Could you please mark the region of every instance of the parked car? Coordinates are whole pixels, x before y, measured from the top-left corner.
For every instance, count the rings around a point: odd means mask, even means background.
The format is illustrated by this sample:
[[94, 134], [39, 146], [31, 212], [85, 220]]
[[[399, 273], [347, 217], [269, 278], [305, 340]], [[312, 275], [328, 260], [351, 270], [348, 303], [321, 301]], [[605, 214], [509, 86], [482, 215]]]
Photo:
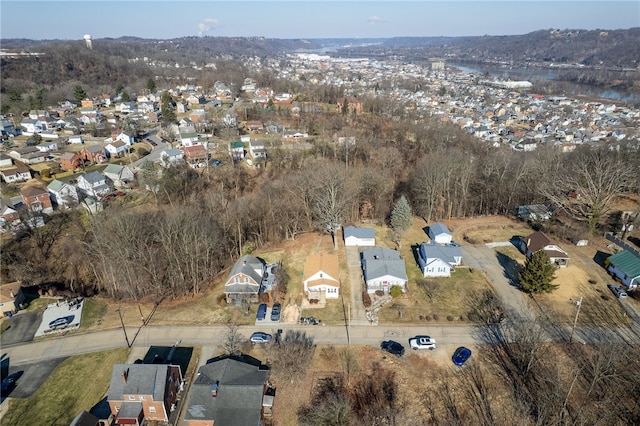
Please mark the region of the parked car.
[[277, 303], [273, 305], [271, 312], [271, 321], [278, 321], [280, 320], [281, 310], [281, 305], [278, 303]]
[[0, 393], [1, 396], [5, 396], [9, 395], [16, 385], [16, 380], [14, 377], [8, 376], [1, 382]]
[[462, 347], [457, 348], [452, 357], [452, 360], [454, 364], [460, 366], [464, 365], [467, 360], [471, 357], [472, 351], [464, 346], [460, 346]]
[[434, 339], [429, 336], [416, 336], [408, 340], [410, 348], [414, 350], [427, 349], [432, 350], [436, 349], [436, 343], [435, 339]]
[[266, 319], [267, 305], [265, 304], [260, 304], [258, 307], [256, 318], [258, 321], [262, 321]]
[[626, 292], [619, 286], [611, 284], [607, 286], [617, 298], [625, 298], [628, 296]]
[[386, 341], [382, 342], [381, 347], [381, 349], [389, 353], [397, 356], [400, 357], [404, 355], [405, 349], [401, 344], [395, 341]]
[[272, 337], [271, 335], [263, 332], [256, 332], [251, 335], [250, 340], [253, 344], [260, 343], [268, 343], [271, 341]]

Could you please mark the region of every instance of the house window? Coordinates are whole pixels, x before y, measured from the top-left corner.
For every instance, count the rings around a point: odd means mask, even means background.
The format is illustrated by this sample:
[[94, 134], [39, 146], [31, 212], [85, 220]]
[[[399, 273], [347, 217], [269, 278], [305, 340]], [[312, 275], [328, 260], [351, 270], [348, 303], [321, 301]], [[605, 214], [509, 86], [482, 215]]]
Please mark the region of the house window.
[[238, 277], [235, 277], [234, 279], [234, 283], [240, 283], [240, 281]]
[[144, 396], [140, 396], [140, 401], [144, 401], [145, 399], [145, 397]]
[[135, 401], [135, 396], [131, 395], [127, 397], [129, 398], [128, 399], [131, 401]]
[[156, 408], [152, 406], [149, 407], [149, 412], [152, 413], [156, 413]]

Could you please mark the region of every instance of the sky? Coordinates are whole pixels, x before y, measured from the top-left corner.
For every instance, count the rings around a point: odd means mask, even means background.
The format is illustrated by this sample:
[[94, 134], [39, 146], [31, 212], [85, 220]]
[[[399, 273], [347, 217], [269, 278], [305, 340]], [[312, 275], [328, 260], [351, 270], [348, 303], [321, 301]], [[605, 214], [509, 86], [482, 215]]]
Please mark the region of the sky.
[[318, 38], [382, 38], [408, 36], [465, 36], [522, 34], [543, 29], [599, 29], [608, 30], [640, 27], [640, 0], [619, 1], [611, 0], [570, 0], [566, 1], [546, 0], [527, 1], [523, 0], [481, 1], [475, 0], [349, 1], [301, 0], [275, 1], [220, 1], [216, 0], [184, 1], [147, 0], [135, 1], [111, 0], [40, 1], [22, 0], [1, 0], [0, 5], [0, 39], [17, 38], [40, 39], [82, 39], [83, 35], [90, 34], [94, 40], [109, 37], [133, 36], [144, 38], [167, 39], [187, 36], [260, 37], [293, 39]]

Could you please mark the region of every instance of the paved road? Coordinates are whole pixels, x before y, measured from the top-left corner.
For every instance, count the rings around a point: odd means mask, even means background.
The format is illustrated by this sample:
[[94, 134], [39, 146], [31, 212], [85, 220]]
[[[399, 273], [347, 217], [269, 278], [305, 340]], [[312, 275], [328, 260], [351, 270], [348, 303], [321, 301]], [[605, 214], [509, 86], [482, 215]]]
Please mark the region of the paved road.
[[475, 246], [467, 244], [462, 244], [463, 256], [463, 260], [464, 264], [472, 268], [484, 271], [487, 275], [493, 286], [505, 309], [510, 317], [527, 318], [533, 320], [534, 318], [533, 310], [528, 306], [527, 297], [515, 284], [515, 279], [516, 273], [514, 262], [509, 259], [505, 256], [500, 257], [498, 253], [491, 247], [485, 246]]
[[366, 317], [365, 310], [362, 298], [362, 293], [364, 290], [364, 281], [360, 261], [360, 253], [358, 247], [345, 247], [346, 251], [346, 258], [351, 291], [351, 303], [350, 307], [351, 311], [351, 325], [368, 325], [369, 323]]
[[152, 151], [146, 156], [134, 162], [134, 168], [139, 169], [146, 161], [150, 161], [151, 163], [160, 162], [160, 153], [166, 149], [170, 148], [169, 144], [165, 143], [157, 134], [160, 129], [160, 126], [149, 131], [145, 137], [145, 139], [150, 139], [156, 142], [157, 146], [152, 146]]

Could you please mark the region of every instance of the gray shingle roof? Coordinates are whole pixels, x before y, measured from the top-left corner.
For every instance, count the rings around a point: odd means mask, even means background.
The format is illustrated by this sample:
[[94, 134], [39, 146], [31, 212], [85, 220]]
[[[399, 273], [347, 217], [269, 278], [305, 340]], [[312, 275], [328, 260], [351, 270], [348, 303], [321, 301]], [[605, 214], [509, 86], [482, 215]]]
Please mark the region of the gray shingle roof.
[[[170, 366], [166, 364], [114, 364], [111, 379], [108, 395], [108, 400], [120, 401], [124, 400], [124, 395], [152, 395], [154, 401], [162, 401], [164, 396], [168, 370]], [[126, 374], [126, 381], [123, 377], [123, 373]]]
[[373, 228], [360, 228], [352, 226], [347, 226], [349, 227], [344, 228], [344, 237], [346, 238], [352, 236], [360, 239], [364, 239], [375, 238], [375, 233]]
[[364, 275], [365, 281], [389, 275], [400, 279], [407, 280], [405, 262], [397, 251], [382, 247], [376, 247], [362, 252], [362, 258]]

